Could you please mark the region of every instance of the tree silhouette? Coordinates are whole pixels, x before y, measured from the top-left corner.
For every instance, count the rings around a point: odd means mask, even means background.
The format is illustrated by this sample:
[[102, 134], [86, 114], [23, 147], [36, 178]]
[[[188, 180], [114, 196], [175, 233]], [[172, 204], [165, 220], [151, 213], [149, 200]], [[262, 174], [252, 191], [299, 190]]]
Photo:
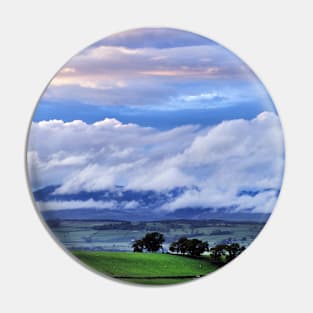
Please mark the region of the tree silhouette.
[[150, 232], [152, 233], [147, 233], [143, 238], [135, 241], [132, 246], [134, 252], [142, 252], [145, 250], [149, 252], [158, 252], [161, 248], [163, 252], [163, 248], [162, 244], [164, 243], [165, 239], [164, 240], [164, 235], [158, 232]]
[[133, 248], [133, 252], [143, 252], [144, 248], [144, 245], [143, 240], [139, 239], [140, 240], [137, 240], [133, 243], [132, 248]]
[[163, 248], [162, 244], [163, 244], [165, 240], [163, 234], [162, 234], [158, 232], [150, 232], [152, 233], [147, 233], [145, 236], [142, 240], [144, 244], [145, 249], [149, 252], [155, 252]]
[[226, 249], [227, 245], [219, 244], [221, 245], [216, 245], [216, 246], [210, 249], [212, 259], [217, 262], [218, 262], [222, 261], [222, 257], [226, 255], [227, 251]]
[[188, 238], [186, 237], [181, 237], [177, 242], [178, 247], [177, 252], [183, 254], [183, 255], [187, 253], [188, 245]]
[[186, 237], [180, 237], [178, 241], [172, 242], [169, 248], [170, 251], [173, 252], [184, 255], [187, 254], [191, 256], [200, 256], [201, 254], [209, 249], [208, 244], [206, 241], [202, 241], [198, 239], [189, 239]]
[[178, 247], [178, 242], [174, 241], [176, 242], [172, 242], [169, 247], [169, 251], [171, 251], [173, 253], [178, 252], [179, 246]]
[[245, 250], [245, 246], [241, 246], [237, 243], [233, 243], [229, 245], [225, 244], [216, 245], [216, 246], [210, 249], [210, 254], [212, 259], [216, 262], [222, 262], [226, 263], [229, 262], [239, 255], [241, 252]]
[[243, 251], [245, 250], [245, 247], [243, 246], [241, 246], [237, 243], [232, 243], [226, 247], [226, 249], [228, 253], [227, 257], [226, 257], [228, 262], [232, 260], [236, 257]]
[[194, 256], [200, 256], [203, 252], [208, 251], [209, 247], [207, 242], [204, 242], [198, 239], [192, 239], [187, 241], [187, 251], [189, 255]]

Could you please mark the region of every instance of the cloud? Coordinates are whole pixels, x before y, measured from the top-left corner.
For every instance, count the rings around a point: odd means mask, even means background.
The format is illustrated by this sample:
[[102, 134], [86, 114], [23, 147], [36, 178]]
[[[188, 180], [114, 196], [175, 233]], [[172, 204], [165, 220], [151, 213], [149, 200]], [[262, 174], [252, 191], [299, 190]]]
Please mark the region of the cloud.
[[211, 188], [204, 188], [200, 190], [188, 190], [181, 196], [171, 202], [164, 205], [160, 208], [160, 210], [172, 212], [180, 208], [190, 208], [194, 207], [201, 208], [212, 208], [216, 210], [227, 208], [228, 211], [233, 213], [236, 212], [270, 213], [272, 210], [277, 200], [277, 191], [273, 190], [261, 192], [254, 196], [249, 195], [239, 196], [232, 189], [228, 190], [226, 186], [223, 190]]
[[179, 152], [190, 144], [200, 127], [194, 125], [178, 127], [167, 131], [161, 131], [147, 127], [140, 127], [134, 124], [123, 124], [115, 119], [106, 119], [92, 124], [87, 124], [81, 121], [75, 121], [67, 123], [58, 120], [44, 121], [32, 123], [28, 146], [28, 157], [30, 178], [34, 188], [47, 185], [63, 183], [59, 192], [65, 192], [70, 189], [75, 192], [81, 189], [90, 190], [108, 188], [115, 185], [124, 185], [129, 182], [128, 174], [139, 172], [147, 166], [154, 166], [168, 156]]
[[[242, 81], [240, 100], [245, 101], [245, 95], [249, 94], [255, 99], [263, 99], [265, 91], [257, 92], [254, 84], [259, 84], [258, 80], [248, 67], [234, 55], [224, 48], [207, 40], [208, 44], [205, 45], [202, 36], [201, 40], [187, 41], [186, 45], [166, 45], [161, 48], [157, 45], [145, 45], [136, 47], [132, 45], [120, 46], [106, 44], [95, 44], [72, 58], [52, 80], [42, 98], [46, 100], [62, 101], [66, 100], [103, 106], [129, 105], [136, 106], [155, 106], [165, 108], [173, 102], [181, 101], [181, 107], [185, 104], [181, 97], [192, 99], [194, 90], [190, 94], [186, 94], [186, 87], [197, 83], [200, 96], [214, 92], [214, 86], [219, 85], [220, 92], [225, 94], [228, 89], [237, 89], [232, 87]], [[131, 33], [122, 33], [122, 37], [131, 36]], [[192, 41], [195, 45], [189, 45]], [[200, 37], [192, 34], [196, 38]]]
[[182, 96], [181, 99], [185, 101], [189, 101], [206, 100], [211, 100], [216, 98], [219, 97], [216, 93], [212, 92], [214, 93], [203, 93], [196, 95], [192, 95]]
[[125, 201], [118, 203], [115, 201], [102, 201], [89, 199], [84, 201], [77, 200], [65, 201], [37, 201], [36, 203], [40, 211], [53, 211], [64, 210], [83, 209], [87, 209], [91, 208], [96, 209], [115, 209], [118, 205], [120, 209], [132, 209], [136, 208], [140, 204], [136, 201]]
[[[171, 211], [185, 207], [212, 207], [216, 208], [231, 207], [235, 210], [243, 211], [248, 209], [257, 212], [270, 212], [276, 200], [280, 188], [284, 164], [284, 153], [282, 133], [278, 117], [274, 113], [264, 112], [251, 120], [242, 119], [225, 121], [213, 127], [201, 128], [196, 125], [188, 125], [164, 131], [148, 127], [141, 127], [135, 124], [123, 124], [115, 119], [106, 119], [90, 125], [78, 120], [68, 123], [56, 120], [32, 123], [29, 140], [28, 164], [31, 183], [33, 189], [48, 185], [61, 185], [55, 192], [60, 194], [75, 193], [82, 191], [94, 191], [113, 188], [120, 184], [127, 190], [153, 190], [159, 192], [165, 192], [177, 187], [188, 187], [185, 192], [163, 205], [160, 209]], [[242, 190], [262, 190], [256, 195], [243, 194], [239, 195]]]
[[[192, 77], [196, 79], [206, 78], [207, 79], [233, 77], [244, 77], [251, 72], [241, 66], [236, 58], [226, 50], [217, 46], [194, 46], [164, 49], [161, 50], [153, 48], [132, 49], [112, 46], [101, 46], [86, 51], [73, 57], [65, 66], [54, 78], [51, 83], [52, 86], [75, 85], [85, 87], [86, 82], [92, 83], [91, 88], [108, 89], [116, 87], [116, 80], [129, 81], [151, 78], [158, 76], [165, 78], [169, 76], [178, 81], [188, 79], [188, 77]], [[209, 55], [211, 58], [204, 58]]]
[[179, 47], [184, 46], [207, 45], [215, 45], [216, 43], [206, 38], [193, 33], [180, 30], [173, 29], [167, 28], [141, 28], [118, 33], [113, 35], [105, 38], [97, 42], [90, 47], [92, 48], [102, 46], [112, 46], [125, 47], [134, 49], [139, 48], [158, 48], [158, 49]]
[[68, 201], [37, 201], [36, 203], [38, 207], [41, 211], [67, 210], [72, 209], [93, 208], [100, 209], [110, 209], [114, 208], [116, 202], [112, 201], [96, 201], [92, 199], [90, 199], [86, 201], [74, 201], [76, 200]]
[[[168, 164], [182, 168], [187, 172], [195, 172], [198, 168], [197, 183], [198, 189], [188, 191], [168, 205], [163, 208], [167, 210], [172, 210], [183, 207], [197, 206], [201, 207], [234, 206], [238, 209], [251, 208], [257, 211], [261, 210], [268, 211], [268, 207], [261, 201], [265, 196], [269, 197], [267, 202], [272, 203], [276, 197], [276, 193], [280, 188], [284, 163], [284, 152], [282, 135], [278, 118], [274, 113], [264, 112], [251, 121], [241, 120], [226, 121], [209, 130], [206, 135], [197, 136], [190, 146], [181, 153], [168, 160]], [[246, 196], [237, 197], [240, 190], [250, 190], [271, 189], [275, 190], [252, 197]]]

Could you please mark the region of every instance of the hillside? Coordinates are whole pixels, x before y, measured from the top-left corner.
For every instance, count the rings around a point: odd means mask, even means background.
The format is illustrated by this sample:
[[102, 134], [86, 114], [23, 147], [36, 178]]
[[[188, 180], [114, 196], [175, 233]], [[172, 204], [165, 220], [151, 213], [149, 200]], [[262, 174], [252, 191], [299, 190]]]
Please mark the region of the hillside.
[[118, 278], [132, 282], [150, 284], [171, 284], [190, 280], [207, 274], [216, 270], [218, 266], [211, 264], [206, 257], [194, 258], [167, 254], [151, 253], [138, 253], [116, 252], [96, 252], [76, 251], [72, 253], [84, 263], [101, 273], [108, 274], [116, 278]]

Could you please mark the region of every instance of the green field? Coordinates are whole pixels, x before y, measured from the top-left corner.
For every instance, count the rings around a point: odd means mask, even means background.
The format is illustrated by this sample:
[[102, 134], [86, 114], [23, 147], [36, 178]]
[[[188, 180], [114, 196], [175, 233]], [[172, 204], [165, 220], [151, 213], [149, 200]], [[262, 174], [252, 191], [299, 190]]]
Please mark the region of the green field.
[[101, 252], [79, 251], [74, 251], [73, 254], [86, 264], [99, 272], [118, 278], [135, 283], [146, 284], [172, 284], [187, 281], [207, 274], [216, 270], [217, 266], [211, 263], [206, 256], [195, 258], [167, 254], [153, 253], [112, 252]]

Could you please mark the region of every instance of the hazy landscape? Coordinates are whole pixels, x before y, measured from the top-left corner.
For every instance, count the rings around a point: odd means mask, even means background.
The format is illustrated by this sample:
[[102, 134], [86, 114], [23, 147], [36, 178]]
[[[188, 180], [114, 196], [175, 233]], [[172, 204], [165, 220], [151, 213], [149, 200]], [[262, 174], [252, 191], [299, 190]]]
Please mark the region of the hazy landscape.
[[27, 147], [28, 178], [37, 209], [57, 240], [82, 262], [97, 271], [130, 282], [148, 284], [170, 284], [198, 278], [229, 263], [248, 247], [265, 225], [279, 196], [285, 161], [283, 137], [279, 118], [274, 105], [264, 86], [247, 65], [231, 52], [212, 40], [189, 32], [166, 28], [142, 28], [115, 34], [92, 44], [68, 61], [47, 86], [37, 106], [30, 129]]
[[242, 245], [247, 246], [251, 243], [263, 227], [264, 223], [250, 222], [230, 222], [219, 220], [195, 221], [197, 220], [182, 220], [143, 222], [109, 221], [92, 221], [67, 220], [63, 221], [48, 221], [48, 224], [55, 235], [62, 243], [67, 248], [71, 250], [104, 251], [132, 251], [132, 243], [137, 239], [142, 237], [145, 233], [154, 231], [161, 232], [165, 237], [164, 250], [168, 251], [168, 244], [183, 236], [190, 238], [197, 238], [208, 242], [211, 247], [219, 244], [238, 243]]
[[[96, 270], [105, 274], [134, 283], [153, 284], [169, 284], [188, 281], [192, 279], [199, 278], [211, 272], [224, 265], [224, 263], [213, 262], [208, 253], [196, 258], [173, 254], [169, 254], [169, 244], [184, 236], [190, 239], [195, 238], [208, 242], [209, 247], [237, 243], [245, 248], [253, 241], [264, 225], [263, 223], [251, 222], [230, 222], [219, 220], [209, 220], [205, 221], [193, 220], [185, 220], [141, 222], [114, 221], [68, 220], [48, 220], [47, 223], [57, 239], [79, 259]], [[161, 232], [166, 239], [161, 253], [133, 253], [132, 244], [138, 239], [150, 232]]]

